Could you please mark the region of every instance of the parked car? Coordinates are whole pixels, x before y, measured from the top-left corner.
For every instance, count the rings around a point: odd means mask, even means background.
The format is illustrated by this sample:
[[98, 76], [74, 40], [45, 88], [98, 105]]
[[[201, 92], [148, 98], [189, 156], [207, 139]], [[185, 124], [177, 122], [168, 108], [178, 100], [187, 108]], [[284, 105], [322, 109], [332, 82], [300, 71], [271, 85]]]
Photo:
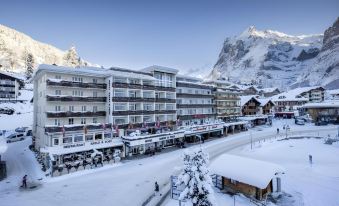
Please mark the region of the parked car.
[[15, 129], [15, 132], [20, 133], [25, 133], [27, 131], [28, 127], [19, 127]]
[[295, 124], [300, 125], [305, 125], [305, 120], [301, 118], [296, 118], [295, 120]]
[[32, 130], [31, 129], [27, 130], [27, 131], [25, 135], [26, 136], [32, 136]]
[[24, 140], [25, 138], [23, 133], [16, 133], [9, 135], [7, 138], [7, 143], [10, 143]]

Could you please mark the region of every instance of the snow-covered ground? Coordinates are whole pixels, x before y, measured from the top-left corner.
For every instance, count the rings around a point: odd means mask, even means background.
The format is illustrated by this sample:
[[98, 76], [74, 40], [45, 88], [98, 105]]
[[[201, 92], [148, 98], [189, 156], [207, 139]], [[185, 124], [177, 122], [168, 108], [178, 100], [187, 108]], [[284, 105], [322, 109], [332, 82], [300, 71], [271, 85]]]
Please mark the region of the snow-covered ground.
[[[32, 154], [28, 149], [29, 139], [22, 142], [11, 143], [3, 157], [8, 163], [8, 178], [4, 181], [0, 181], [0, 201], [1, 205], [9, 206], [26, 205], [37, 205], [42, 203], [47, 206], [52, 205], [61, 205], [65, 206], [82, 205], [125, 205], [140, 205], [153, 193], [154, 187], [154, 182], [157, 181], [162, 189], [165, 183], [168, 183], [170, 175], [177, 173], [181, 165], [181, 156], [183, 153], [183, 149], [160, 154], [154, 156], [136, 160], [124, 161], [120, 164], [107, 166], [97, 169], [81, 171], [67, 175], [52, 178], [46, 177], [40, 180], [42, 173], [35, 168], [39, 167]], [[273, 127], [264, 126], [254, 128], [249, 131], [235, 134], [227, 137], [205, 142], [202, 146], [210, 155], [211, 160], [218, 155], [235, 148], [250, 143], [250, 132], [254, 141], [265, 138], [275, 137], [277, 127], [282, 128], [282, 124], [289, 123], [291, 127], [291, 132], [298, 134], [302, 131], [308, 131], [309, 134], [327, 134], [328, 130], [336, 131], [337, 127], [332, 125], [319, 127], [311, 125], [302, 126], [294, 125], [293, 120], [280, 121], [274, 121]], [[18, 186], [21, 179], [24, 174], [28, 174], [28, 180], [42, 185], [35, 190], [23, 191], [19, 190]]]
[[[236, 148], [227, 153], [279, 164], [285, 168], [286, 172], [282, 179], [282, 188], [283, 192], [292, 196], [287, 199], [278, 201], [277, 205], [296, 206], [302, 205], [307, 206], [335, 206], [339, 205], [339, 200], [338, 196], [339, 192], [339, 150], [338, 143], [331, 145], [324, 144], [324, 139], [309, 138], [284, 140], [272, 138], [264, 142], [256, 142], [252, 148], [248, 145]], [[250, 202], [247, 198], [237, 195], [234, 200], [233, 196], [220, 193], [219, 189], [215, 189], [215, 195], [218, 205], [233, 205], [235, 201], [235, 205], [240, 206], [255, 206], [255, 204]], [[333, 139], [338, 133], [338, 131], [333, 131], [320, 132], [320, 135], [327, 137], [328, 133]], [[174, 200], [168, 198], [163, 205], [170, 206], [178, 205], [178, 201]], [[313, 155], [313, 165], [309, 164], [308, 156]], [[191, 206], [191, 203], [182, 203], [182, 206]], [[318, 136], [318, 132], [311, 134], [310, 132], [309, 136]], [[268, 205], [274, 205], [272, 202]]]

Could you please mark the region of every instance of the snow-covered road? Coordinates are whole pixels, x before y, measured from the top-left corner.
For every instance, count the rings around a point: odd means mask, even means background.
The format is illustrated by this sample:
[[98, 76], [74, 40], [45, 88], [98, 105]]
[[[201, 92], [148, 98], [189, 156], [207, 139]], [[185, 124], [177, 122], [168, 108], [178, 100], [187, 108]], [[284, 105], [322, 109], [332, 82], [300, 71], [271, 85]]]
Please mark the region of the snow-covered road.
[[[163, 184], [168, 182], [169, 178], [181, 164], [181, 156], [184, 150], [177, 150], [175, 151], [166, 153], [143, 159], [127, 161], [119, 165], [109, 166], [93, 170], [88, 170], [59, 177], [45, 179], [41, 188], [34, 191], [21, 192], [16, 188], [17, 184], [7, 183], [14, 187], [7, 186], [3, 190], [4, 182], [0, 182], [0, 199], [1, 205], [8, 206], [26, 205], [33, 206], [41, 204], [54, 206], [57, 205], [69, 206], [78, 205], [117, 205], [121, 206], [126, 205], [141, 205], [144, 200], [153, 193], [154, 182], [158, 181], [161, 187]], [[250, 143], [250, 132], [248, 131], [204, 143], [202, 147], [209, 153], [211, 158], [242, 145]], [[320, 132], [328, 130], [335, 130], [338, 128], [334, 126], [315, 127], [310, 125], [304, 126], [298, 126], [291, 123], [291, 132], [298, 134], [305, 131], [314, 135]], [[276, 136], [277, 125], [281, 128], [281, 122], [276, 122], [274, 127], [264, 128], [261, 132], [256, 128], [252, 129], [253, 140], [257, 140]], [[9, 179], [14, 181], [15, 177], [19, 181], [18, 173], [10, 170]], [[16, 158], [14, 153], [5, 157], [9, 162]], [[19, 170], [26, 170], [29, 174], [31, 169], [23, 168]], [[14, 146], [8, 148], [8, 153], [12, 150]], [[198, 145], [193, 147], [200, 147]]]

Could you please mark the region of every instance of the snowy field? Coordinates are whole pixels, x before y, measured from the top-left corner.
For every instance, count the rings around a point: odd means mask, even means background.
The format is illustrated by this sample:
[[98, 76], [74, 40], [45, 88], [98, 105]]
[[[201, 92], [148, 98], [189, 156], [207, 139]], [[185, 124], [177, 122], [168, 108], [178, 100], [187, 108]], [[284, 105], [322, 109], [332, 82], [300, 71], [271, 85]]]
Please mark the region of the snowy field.
[[[39, 166], [35, 160], [32, 153], [28, 149], [30, 138], [24, 141], [10, 144], [3, 158], [8, 164], [8, 178], [0, 183], [0, 206], [35, 206], [44, 203], [44, 206], [50, 206], [61, 205], [65, 206], [84, 205], [117, 205], [121, 206], [140, 205], [152, 194], [154, 189], [154, 182], [158, 181], [161, 189], [164, 188], [164, 184], [168, 183], [170, 175], [177, 173], [181, 165], [181, 157], [183, 153], [183, 149], [159, 154], [155, 156], [128, 161], [126, 160], [119, 164], [106, 166], [96, 169], [82, 171], [59, 177], [51, 178], [43, 176], [44, 174], [39, 170]], [[202, 146], [210, 155], [212, 159], [217, 156], [228, 151], [247, 144], [250, 142], [250, 133], [252, 133], [253, 141], [265, 138], [267, 140], [276, 136], [276, 127], [282, 128], [282, 124], [288, 123], [291, 127], [290, 133], [301, 134], [305, 131], [310, 134], [317, 135], [318, 131], [322, 135], [327, 135], [328, 131], [336, 131], [337, 127], [329, 125], [329, 126], [316, 127], [312, 125], [300, 126], [294, 125], [293, 120], [280, 121], [274, 121], [273, 127], [263, 126], [254, 128], [249, 131], [231, 135], [227, 137], [205, 142]], [[19, 189], [20, 180], [24, 174], [28, 174], [28, 183], [32, 182], [38, 186], [35, 190], [23, 191]], [[200, 147], [196, 145], [192, 147]]]
[[[324, 144], [324, 139], [308, 138], [299, 139], [279, 140], [273, 138], [265, 142], [255, 143], [251, 150], [251, 145], [242, 146], [227, 153], [279, 164], [286, 169], [286, 173], [282, 178], [282, 189], [284, 193], [292, 196], [279, 201], [276, 205], [291, 206], [339, 206], [339, 200], [338, 196], [339, 192], [339, 142], [330, 145]], [[220, 193], [219, 189], [215, 189], [215, 195], [218, 205], [234, 205], [234, 201], [236, 206], [255, 206], [255, 204], [250, 202], [247, 198], [237, 195], [234, 200], [233, 196]], [[178, 201], [167, 198], [164, 204], [166, 206], [178, 206]], [[313, 155], [313, 165], [309, 164], [308, 155]], [[332, 132], [326, 132], [335, 138], [337, 131]], [[182, 203], [182, 206], [191, 206], [191, 203]], [[267, 205], [274, 205], [276, 204], [270, 203]], [[319, 134], [323, 135], [324, 133]]]

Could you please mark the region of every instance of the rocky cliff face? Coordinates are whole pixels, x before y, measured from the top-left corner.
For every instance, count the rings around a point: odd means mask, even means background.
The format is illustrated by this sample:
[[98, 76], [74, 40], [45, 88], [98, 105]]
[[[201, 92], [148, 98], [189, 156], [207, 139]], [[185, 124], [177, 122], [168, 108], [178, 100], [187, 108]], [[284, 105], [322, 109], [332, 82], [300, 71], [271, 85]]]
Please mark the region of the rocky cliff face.
[[221, 77], [237, 83], [251, 83], [265, 87], [278, 87], [283, 90], [287, 89], [291, 87], [311, 85], [320, 85], [333, 87], [333, 79], [339, 79], [337, 74], [338, 58], [339, 54], [337, 48], [339, 40], [337, 20], [333, 26], [326, 30], [324, 34], [314, 35], [291, 36], [280, 32], [268, 30], [260, 31], [253, 27], [248, 28], [241, 35], [231, 38], [226, 38], [218, 60], [208, 78], [215, 79]]
[[27, 57], [29, 53], [33, 56], [35, 68], [39, 64], [45, 63], [46, 64], [55, 64], [59, 65], [77, 67], [75, 66], [91, 65], [91, 64], [83, 60], [78, 56], [76, 51], [74, 47], [72, 47], [67, 51], [63, 51], [57, 48], [50, 45], [39, 42], [26, 35], [15, 30], [2, 25], [0, 25], [0, 70], [4, 70], [12, 72], [17, 72], [22, 73], [26, 68]]

